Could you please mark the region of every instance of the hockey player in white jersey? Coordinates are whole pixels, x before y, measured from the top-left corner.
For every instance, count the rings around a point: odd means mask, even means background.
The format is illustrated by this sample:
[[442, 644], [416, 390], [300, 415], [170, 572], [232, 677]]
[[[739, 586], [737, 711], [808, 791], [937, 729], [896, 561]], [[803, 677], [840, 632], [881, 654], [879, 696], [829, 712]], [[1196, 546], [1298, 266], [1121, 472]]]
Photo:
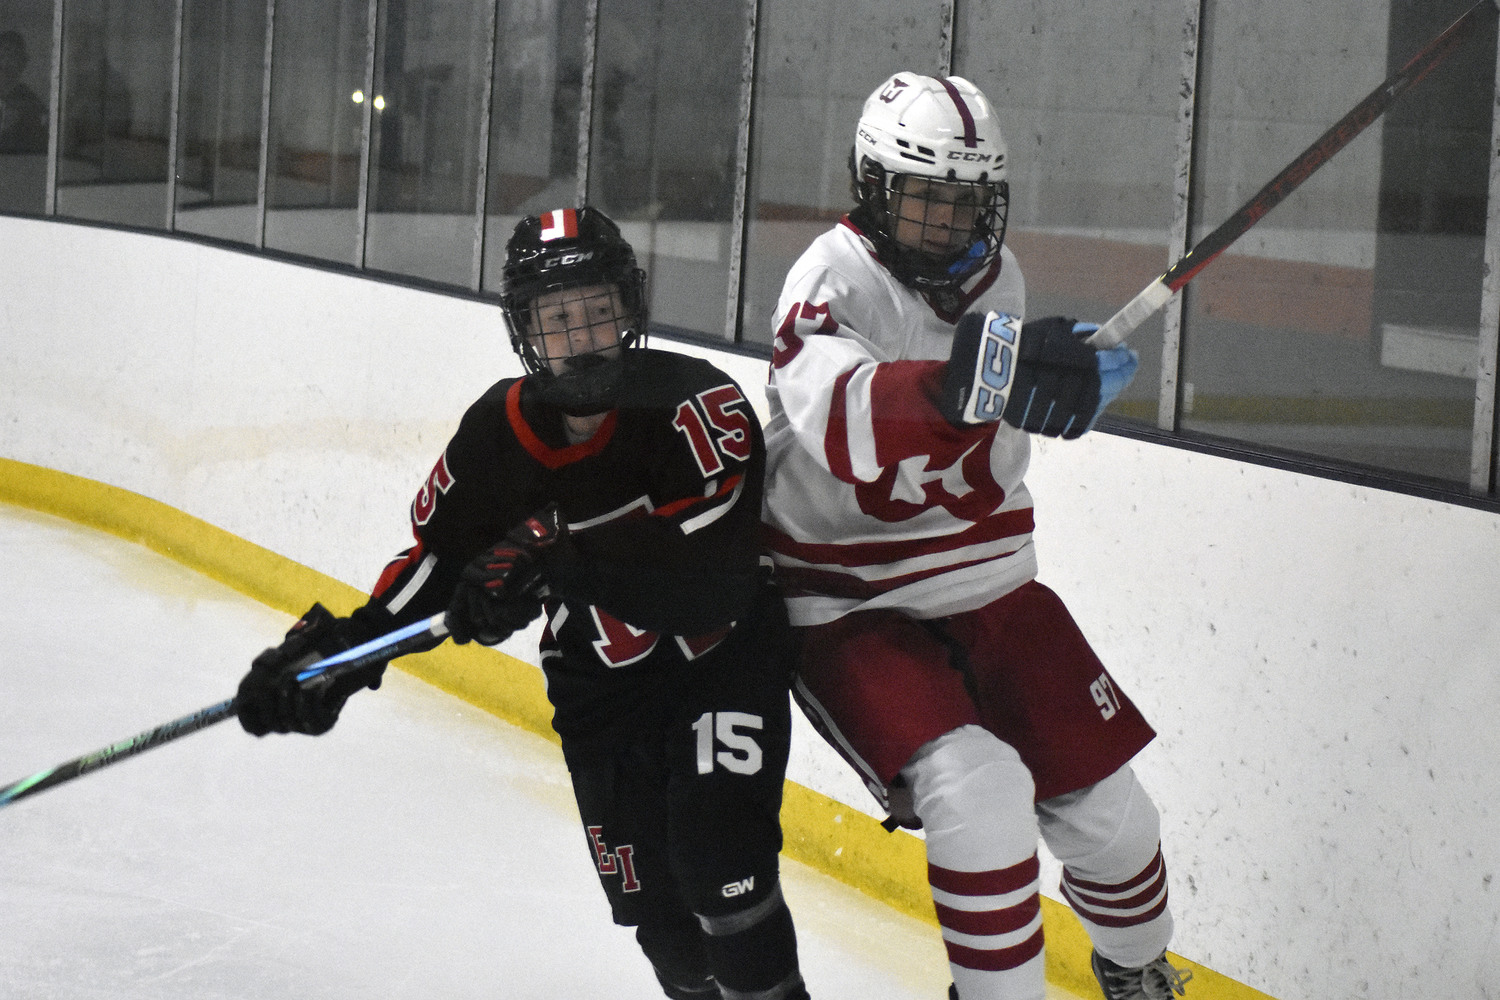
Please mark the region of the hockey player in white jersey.
[[931, 889], [960, 1000], [1040, 1000], [1045, 992], [1037, 837], [1063, 864], [1062, 891], [1092, 938], [1094, 971], [1108, 1000], [1171, 998], [1188, 978], [1165, 961], [1172, 927], [1157, 811], [1128, 762], [1155, 734], [1099, 660], [1057, 596], [1036, 580], [1031, 499], [1024, 483], [1032, 432], [1072, 439], [1087, 430], [1135, 372], [1136, 356], [1124, 347], [1098, 353], [1081, 340], [1095, 327], [1055, 316], [1024, 323], [1025, 289], [1020, 267], [1004, 240], [1008, 203], [1005, 145], [990, 102], [970, 82], [900, 72], [866, 100], [849, 162], [857, 208], [812, 244], [789, 272], [777, 307], [771, 377], [765, 522], [803, 650], [794, 694], [815, 726], [858, 772], [895, 821], [924, 829]]

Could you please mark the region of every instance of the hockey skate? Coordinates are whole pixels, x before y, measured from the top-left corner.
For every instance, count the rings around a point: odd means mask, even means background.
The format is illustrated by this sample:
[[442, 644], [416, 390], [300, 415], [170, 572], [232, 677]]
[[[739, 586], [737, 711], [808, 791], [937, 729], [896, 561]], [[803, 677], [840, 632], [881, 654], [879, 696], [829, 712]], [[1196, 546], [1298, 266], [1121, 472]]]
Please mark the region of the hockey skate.
[[1106, 1000], [1172, 1000], [1173, 995], [1183, 996], [1185, 984], [1193, 977], [1191, 971], [1175, 969], [1168, 963], [1165, 952], [1157, 959], [1142, 967], [1132, 968], [1118, 965], [1093, 951], [1092, 966]]

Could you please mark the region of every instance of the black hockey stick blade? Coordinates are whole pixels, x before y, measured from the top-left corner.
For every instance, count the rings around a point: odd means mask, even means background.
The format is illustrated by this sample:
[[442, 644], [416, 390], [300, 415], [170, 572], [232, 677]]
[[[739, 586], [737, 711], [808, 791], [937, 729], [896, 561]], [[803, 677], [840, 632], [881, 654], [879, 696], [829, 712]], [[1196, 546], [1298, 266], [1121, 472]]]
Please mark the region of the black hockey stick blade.
[[1500, 9], [1496, 0], [1480, 0], [1416, 54], [1402, 68], [1376, 88], [1281, 171], [1254, 196], [1107, 321], [1087, 342], [1100, 349], [1116, 346], [1219, 255], [1387, 110], [1397, 97], [1426, 76]]
[[[237, 714], [235, 699], [229, 699], [158, 726], [89, 754], [73, 759], [0, 788], [0, 809], [19, 800], [213, 725]], [[446, 638], [448, 632], [441, 613], [311, 665], [297, 676], [300, 683], [322, 675], [336, 675], [358, 669], [375, 662], [434, 648]]]

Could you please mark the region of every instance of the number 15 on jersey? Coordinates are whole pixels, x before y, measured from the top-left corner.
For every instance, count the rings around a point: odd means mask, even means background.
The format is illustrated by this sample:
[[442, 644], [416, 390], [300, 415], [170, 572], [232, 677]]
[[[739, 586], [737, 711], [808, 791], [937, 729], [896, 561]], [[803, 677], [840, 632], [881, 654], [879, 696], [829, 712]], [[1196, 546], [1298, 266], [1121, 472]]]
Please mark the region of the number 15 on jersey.
[[[700, 775], [712, 773], [716, 765], [737, 774], [752, 775], [760, 771], [762, 766], [762, 751], [754, 737], [741, 730], [760, 730], [765, 727], [761, 716], [738, 712], [706, 712], [692, 724], [697, 740], [697, 770]], [[725, 748], [715, 750], [720, 745]]]

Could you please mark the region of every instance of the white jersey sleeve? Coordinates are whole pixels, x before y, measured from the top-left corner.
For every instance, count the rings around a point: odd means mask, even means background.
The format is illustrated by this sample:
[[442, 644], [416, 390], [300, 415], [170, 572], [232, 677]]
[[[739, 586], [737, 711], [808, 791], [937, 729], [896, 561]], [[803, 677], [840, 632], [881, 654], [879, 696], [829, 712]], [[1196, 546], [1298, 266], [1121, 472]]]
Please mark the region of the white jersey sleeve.
[[[923, 298], [893, 280], [847, 221], [818, 239], [790, 272], [775, 314], [776, 332], [768, 394], [771, 416], [767, 429], [768, 473], [764, 518], [795, 624], [816, 624], [862, 608], [895, 608], [918, 617], [938, 617], [985, 605], [1034, 576], [1031, 503], [1022, 480], [1029, 458], [1029, 437], [1003, 423], [958, 429], [943, 418], [935, 403], [958, 315], [941, 315]], [[1025, 297], [1019, 267], [1008, 251], [968, 289], [962, 311], [1002, 308], [1020, 314]]]

